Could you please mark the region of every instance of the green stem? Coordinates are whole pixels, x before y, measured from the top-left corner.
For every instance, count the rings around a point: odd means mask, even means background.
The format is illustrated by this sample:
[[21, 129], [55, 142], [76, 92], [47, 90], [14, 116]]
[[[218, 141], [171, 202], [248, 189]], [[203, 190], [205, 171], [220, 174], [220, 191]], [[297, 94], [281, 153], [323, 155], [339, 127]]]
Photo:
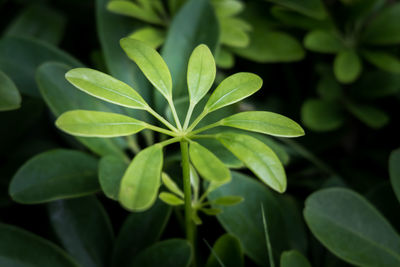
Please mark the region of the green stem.
[[[191, 192], [190, 171], [188, 145], [188, 141], [182, 141], [180, 142], [182, 157], [183, 183], [184, 190], [185, 210], [185, 215], [186, 235], [187, 239], [192, 246], [194, 252], [195, 250], [195, 226], [192, 220], [192, 196]], [[195, 257], [193, 257], [193, 264], [195, 261]]]
[[179, 130], [182, 130], [182, 127], [178, 116], [172, 99], [170, 99], [169, 98], [168, 103], [171, 108], [172, 113], [176, 124]]
[[175, 132], [159, 127], [149, 124], [146, 125], [147, 128], [152, 130], [155, 131], [171, 136], [175, 137], [178, 135]]
[[182, 138], [180, 137], [175, 137], [170, 139], [157, 143], [163, 146], [167, 146], [167, 145], [181, 141]]
[[136, 136], [130, 135], [131, 136], [126, 136], [127, 143], [129, 147], [132, 151], [135, 154], [139, 153], [141, 149], [140, 148], [136, 140]]
[[174, 132], [178, 132], [178, 130], [171, 124], [165, 119], [150, 107], [148, 107], [147, 111], [152, 115], [166, 126], [171, 130]]
[[184, 123], [183, 129], [186, 130], [189, 124], [190, 120], [191, 117], [195, 106], [196, 105], [192, 103], [194, 102], [190, 102], [186, 117]]
[[208, 114], [208, 110], [203, 110], [203, 111], [195, 120], [189, 127], [188, 130], [188, 132], [192, 131], [203, 118]]
[[220, 126], [221, 126], [221, 121], [219, 121], [214, 123], [213, 123], [203, 127], [191, 132], [191, 134], [197, 134], [207, 130], [213, 128]]

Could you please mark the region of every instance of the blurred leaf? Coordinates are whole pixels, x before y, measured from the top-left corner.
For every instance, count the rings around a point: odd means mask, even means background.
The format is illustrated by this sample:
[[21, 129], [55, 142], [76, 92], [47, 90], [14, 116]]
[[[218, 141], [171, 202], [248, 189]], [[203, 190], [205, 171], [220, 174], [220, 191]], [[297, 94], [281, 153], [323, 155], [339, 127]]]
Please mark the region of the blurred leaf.
[[113, 0], [108, 2], [107, 9], [115, 13], [132, 17], [146, 22], [151, 23], [162, 25], [164, 23], [163, 22], [159, 17], [155, 11], [151, 7], [149, 8], [142, 6], [138, 3], [130, 2], [132, 1], [120, 0]]
[[164, 42], [166, 35], [165, 31], [154, 27], [147, 26], [134, 31], [131, 35], [130, 33], [129, 38], [136, 39], [148, 44], [149, 45], [153, 48], [156, 49]]
[[238, 158], [262, 181], [267, 185], [278, 192], [283, 193], [286, 189], [286, 175], [282, 165], [275, 153], [266, 145], [262, 142], [255, 138], [247, 135], [226, 132], [218, 134], [216, 138]]
[[109, 218], [101, 204], [94, 196], [68, 200], [61, 200], [49, 203], [48, 210], [52, 226], [62, 244], [70, 254], [81, 266], [94, 267], [108, 266], [109, 261], [113, 244], [113, 236], [112, 227]]
[[212, 201], [213, 204], [216, 205], [220, 205], [227, 206], [234, 205], [238, 204], [244, 200], [241, 196], [224, 196], [219, 198], [218, 198]]
[[295, 250], [290, 250], [292, 251], [286, 251], [281, 254], [280, 265], [280, 267], [311, 267], [311, 265], [307, 259], [302, 254]]
[[119, 196], [119, 200], [123, 207], [132, 211], [144, 211], [151, 207], [155, 202], [160, 184], [160, 179], [163, 162], [162, 146], [157, 144], [149, 147], [143, 150], [136, 155], [130, 164], [121, 181]]
[[17, 109], [20, 107], [21, 103], [21, 97], [19, 92], [16, 86], [12, 80], [3, 72], [0, 69], [0, 111], [5, 111]]
[[99, 190], [99, 185], [97, 177], [97, 160], [94, 158], [82, 152], [72, 150], [60, 149], [49, 151], [39, 154], [32, 158], [23, 165], [14, 176], [9, 187], [9, 193], [14, 200], [20, 203], [32, 204], [48, 202], [59, 199], [74, 198], [95, 193]]
[[170, 239], [163, 241], [159, 242], [148, 248], [139, 253], [135, 259], [132, 266], [149, 267], [159, 266], [172, 267], [189, 267], [192, 259], [192, 249], [188, 241], [180, 239]]
[[178, 186], [169, 176], [169, 175], [163, 172], [161, 177], [162, 179], [163, 184], [165, 185], [168, 190], [177, 195], [181, 197], [182, 199], [184, 196], [184, 195], [182, 191]]
[[[217, 208], [201, 208], [200, 210], [207, 215], [212, 216], [214, 216], [222, 212], [222, 210]], [[194, 218], [193, 220], [196, 222], [196, 221]], [[200, 223], [201, 225], [201, 222]]]
[[235, 47], [247, 47], [250, 41], [248, 33], [251, 28], [251, 26], [244, 21], [244, 20], [232, 17], [232, 18], [228, 17], [220, 20], [220, 44]]
[[213, 6], [216, 13], [219, 18], [230, 17], [234, 16], [241, 12], [244, 8], [244, 4], [240, 1], [236, 0], [212, 0], [210, 1]]
[[354, 94], [362, 96], [366, 98], [373, 98], [384, 97], [395, 94], [400, 91], [400, 76], [395, 74], [377, 70], [378, 71], [369, 72], [362, 76], [354, 85], [351, 89], [354, 89]]
[[379, 45], [392, 45], [400, 43], [400, 24], [398, 23], [398, 19], [400, 16], [400, 3], [394, 3], [387, 6], [383, 11], [379, 12], [377, 16], [366, 26], [363, 36], [363, 41], [370, 44]]
[[159, 239], [169, 219], [171, 211], [170, 207], [158, 201], [147, 211], [138, 213], [134, 212], [129, 215], [123, 224], [115, 243], [112, 266], [117, 267], [133, 266], [132, 264], [134, 259], [139, 252], [151, 245]]
[[332, 75], [323, 75], [323, 77], [318, 81], [317, 88], [317, 93], [325, 100], [331, 101], [340, 100], [340, 99], [343, 94], [343, 90], [341, 86]]
[[99, 179], [100, 185], [105, 195], [109, 198], [114, 200], [118, 200], [118, 198], [120, 187], [120, 183], [125, 172], [128, 166], [128, 164], [122, 159], [113, 155], [108, 155], [103, 157], [102, 157], [99, 163]]
[[331, 131], [337, 129], [343, 125], [345, 118], [342, 110], [340, 106], [335, 102], [317, 99], [307, 99], [303, 104], [301, 110], [301, 118], [303, 123], [309, 128], [315, 131]]
[[333, 33], [329, 31], [317, 30], [315, 30], [310, 32], [305, 36], [304, 41], [304, 46], [308, 49], [315, 52], [324, 53], [334, 53], [334, 54], [339, 52], [343, 49], [343, 45], [341, 39]]
[[361, 121], [370, 127], [376, 129], [380, 128], [384, 126], [389, 122], [389, 118], [387, 114], [379, 109], [370, 105], [360, 104], [348, 102], [347, 105], [348, 110]]
[[394, 191], [398, 200], [399, 200], [400, 203], [400, 149], [396, 149], [390, 154], [389, 163], [389, 171], [391, 184]]
[[235, 61], [234, 54], [226, 49], [225, 49], [222, 47], [221, 47], [217, 50], [216, 55], [216, 63], [219, 68], [228, 69], [233, 67], [235, 63]]
[[0, 224], [0, 265], [3, 266], [29, 267], [33, 266], [50, 267], [78, 267], [78, 264], [73, 261], [64, 251], [52, 243], [38, 236], [13, 226], [4, 224]]
[[32, 5], [24, 9], [19, 16], [14, 19], [10, 24], [5, 31], [4, 36], [14, 36], [35, 38], [44, 41], [51, 43], [56, 45], [60, 43], [61, 39], [63, 38], [66, 21], [65, 17], [58, 11], [43, 5]]
[[360, 195], [347, 189], [332, 188], [319, 191], [313, 194], [307, 198], [304, 213], [306, 221], [312, 232], [321, 243], [337, 256], [351, 264], [363, 266], [396, 266], [400, 264], [400, 237], [392, 227], [378, 211]]
[[316, 19], [322, 19], [326, 17], [326, 12], [325, 10], [323, 1], [319, 0], [305, 0], [301, 1], [293, 0], [267, 0], [269, 1], [283, 6], [298, 12]]
[[351, 50], [341, 50], [335, 58], [333, 67], [334, 69], [334, 73], [339, 82], [346, 83], [352, 83], [358, 78], [362, 71], [362, 63], [360, 58], [355, 51]]
[[236, 237], [230, 234], [225, 234], [218, 238], [213, 247], [212, 252], [208, 258], [207, 262], [205, 266], [208, 267], [220, 267], [221, 265], [219, 261], [223, 262], [223, 266], [236, 267], [244, 267], [244, 261], [242, 249], [240, 242]]
[[27, 39], [18, 37], [5, 37], [0, 40], [0, 69], [6, 73], [16, 84], [21, 93], [36, 97], [41, 97], [35, 83], [34, 77], [37, 67], [43, 63], [48, 61], [65, 63], [75, 67], [81, 66], [81, 63], [64, 52], [53, 46], [47, 43], [31, 39]]
[[271, 14], [286, 25], [307, 30], [322, 29], [332, 29], [332, 23], [327, 17], [323, 20], [315, 19], [304, 15], [294, 11], [288, 8], [279, 6], [273, 6], [271, 9]]
[[366, 59], [366, 60], [377, 67], [389, 72], [394, 72], [392, 73], [400, 74], [400, 59], [389, 53], [384, 52], [380, 51], [373, 51], [369, 50], [367, 51], [363, 51], [363, 55]]
[[165, 203], [169, 205], [174, 206], [182, 205], [184, 204], [184, 200], [180, 198], [173, 194], [166, 192], [162, 192], [161, 194], [160, 192], [159, 198]]

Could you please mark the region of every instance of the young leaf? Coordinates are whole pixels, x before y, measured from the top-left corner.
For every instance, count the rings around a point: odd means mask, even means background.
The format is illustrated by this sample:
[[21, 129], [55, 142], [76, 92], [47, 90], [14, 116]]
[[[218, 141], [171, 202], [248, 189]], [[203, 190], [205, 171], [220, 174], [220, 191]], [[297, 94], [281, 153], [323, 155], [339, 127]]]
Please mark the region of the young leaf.
[[146, 123], [121, 114], [97, 111], [79, 110], [74, 110], [63, 113], [56, 121], [56, 126], [67, 133], [78, 136], [91, 137], [112, 137], [132, 135], [146, 128]]
[[198, 45], [193, 51], [189, 59], [188, 66], [187, 76], [188, 88], [190, 100], [193, 104], [197, 104], [206, 94], [210, 89], [214, 81], [216, 74], [216, 68], [214, 58], [209, 48], [205, 45]]
[[278, 192], [283, 193], [286, 189], [286, 175], [282, 165], [275, 153], [266, 145], [257, 139], [247, 135], [232, 133], [221, 133], [217, 135], [217, 139], [238, 158], [259, 178], [266, 184]]
[[211, 152], [207, 149], [196, 142], [191, 142], [189, 149], [190, 159], [192, 163], [196, 169], [204, 179], [211, 181], [220, 182], [225, 182], [230, 180], [230, 173], [228, 168]]
[[102, 157], [99, 163], [99, 179], [100, 185], [105, 195], [109, 198], [114, 200], [118, 200], [118, 196], [120, 188], [120, 183], [123, 176], [128, 166], [128, 165], [122, 158], [111, 155], [106, 156]]
[[142, 109], [144, 110], [148, 108], [148, 104], [143, 99], [135, 90], [128, 85], [106, 74], [99, 71], [87, 68], [76, 68], [67, 72], [65, 76], [69, 82], [79, 89], [93, 96], [112, 103], [123, 106], [135, 109]]
[[280, 115], [276, 113], [263, 111], [250, 111], [246, 112], [242, 112], [223, 119], [220, 121], [221, 125], [226, 126], [237, 128], [249, 131], [252, 131], [275, 136], [290, 137], [296, 137], [304, 135], [304, 130], [297, 123], [290, 119], [284, 116]]
[[162, 149], [161, 145], [156, 144], [145, 149], [136, 155], [130, 164], [123, 177], [121, 183], [119, 198], [120, 202], [126, 209], [134, 211], [142, 211], [151, 207], [155, 202], [160, 183], [160, 179], [163, 161]]
[[164, 202], [169, 205], [174, 206], [183, 205], [184, 203], [183, 199], [180, 198], [173, 194], [166, 192], [162, 192], [161, 194], [160, 192], [159, 198]]
[[304, 214], [305, 219], [311, 231], [318, 240], [333, 253], [340, 258], [356, 266], [400, 266], [400, 236], [380, 213], [368, 202], [359, 194], [347, 189], [333, 188], [318, 191], [307, 198], [305, 205]]
[[299, 252], [295, 250], [290, 250], [292, 251], [286, 251], [281, 254], [280, 263], [280, 267], [311, 267], [311, 265], [307, 259]]
[[153, 48], [145, 43], [138, 40], [133, 39], [129, 38], [123, 38], [120, 42], [121, 46], [130, 59], [132, 59], [139, 67], [146, 77], [161, 94], [167, 99], [172, 99], [172, 82], [171, 75], [167, 66], [165, 62], [158, 52]]
[[10, 184], [9, 193], [14, 200], [20, 203], [27, 203], [32, 204], [39, 203], [43, 203], [59, 199], [72, 198], [91, 194], [100, 190], [97, 175], [97, 160], [94, 158], [82, 152], [71, 150], [58, 149], [39, 154], [32, 158], [23, 165], [14, 176]]
[[0, 69], [0, 111], [13, 110], [19, 108], [21, 103], [21, 97], [19, 92], [16, 86], [12, 80], [3, 72]]
[[400, 203], [400, 149], [398, 149], [393, 151], [390, 155], [389, 162], [389, 171], [391, 184], [394, 191], [398, 200], [399, 200]]
[[174, 193], [182, 198], [184, 197], [184, 195], [182, 191], [178, 186], [169, 176], [169, 175], [163, 172], [161, 176], [163, 184], [172, 192]]
[[363, 51], [363, 55], [366, 59], [366, 60], [377, 67], [389, 72], [400, 74], [400, 59], [389, 53], [380, 51], [373, 51], [369, 50], [367, 51]]
[[215, 90], [210, 97], [207, 102], [204, 109], [210, 112], [214, 111], [221, 108], [235, 103], [253, 94], [261, 88], [262, 84], [262, 79], [258, 76], [254, 74], [242, 72], [234, 74], [223, 80], [219, 86]]
[[239, 196], [224, 196], [219, 198], [218, 198], [212, 201], [213, 204], [218, 205], [228, 206], [235, 205], [243, 201], [244, 200], [243, 197]]
[[362, 63], [360, 58], [355, 51], [351, 50], [343, 50], [338, 53], [334, 61], [334, 73], [339, 82], [345, 83], [349, 83], [353, 82], [358, 78], [361, 73], [362, 69]]
[[224, 266], [229, 267], [244, 267], [244, 260], [242, 248], [240, 243], [238, 239], [234, 236], [230, 234], [225, 234], [218, 238], [213, 247], [213, 251], [208, 258], [207, 262], [205, 266], [208, 267], [219, 267], [222, 265], [218, 262], [217, 257], [222, 262]]
[[142, 42], [146, 43], [153, 48], [156, 49], [164, 42], [166, 33], [164, 31], [154, 27], [144, 27], [135, 31], [131, 34], [129, 35], [129, 39], [130, 38], [142, 41]]
[[135, 3], [130, 1], [118, 0], [109, 1], [109, 2], [107, 6], [107, 9], [115, 13], [116, 13], [128, 16], [151, 23], [162, 25], [163, 21], [158, 17], [157, 13], [150, 8], [146, 8], [142, 7]]
[[327, 31], [317, 30], [309, 32], [305, 37], [304, 40], [304, 46], [308, 49], [315, 52], [326, 53], [338, 53], [339, 51], [343, 49], [343, 45], [340, 39], [331, 32]]

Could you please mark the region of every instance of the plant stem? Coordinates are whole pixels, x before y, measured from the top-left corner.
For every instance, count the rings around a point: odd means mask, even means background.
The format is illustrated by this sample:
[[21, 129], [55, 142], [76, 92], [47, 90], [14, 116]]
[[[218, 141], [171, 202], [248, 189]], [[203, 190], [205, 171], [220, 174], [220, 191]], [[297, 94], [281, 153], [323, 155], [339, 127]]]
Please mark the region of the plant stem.
[[165, 119], [150, 107], [148, 107], [147, 111], [152, 115], [166, 126], [171, 130], [174, 132], [178, 132], [178, 130], [171, 124]]
[[194, 102], [190, 102], [186, 117], [184, 122], [183, 129], [186, 130], [189, 124], [191, 116], [192, 116], [193, 110], [195, 106], [196, 105], [192, 103]]
[[[185, 209], [185, 215], [186, 235], [187, 239], [192, 246], [194, 252], [195, 250], [195, 226], [192, 220], [192, 198], [191, 191], [190, 172], [189, 157], [188, 146], [188, 142], [184, 139], [180, 144], [182, 156], [182, 160], [183, 182], [184, 191]], [[193, 257], [193, 266], [195, 262], [195, 257]]]
[[203, 110], [202, 112], [189, 127], [188, 130], [188, 132], [192, 131], [203, 118], [208, 114], [208, 110]]
[[203, 127], [191, 132], [191, 134], [197, 134], [207, 130], [213, 128], [217, 127], [221, 125], [221, 121], [219, 121], [214, 123], [213, 123]]
[[136, 136], [130, 135], [131, 136], [126, 136], [127, 143], [132, 152], [135, 154], [139, 153], [141, 149], [140, 148], [136, 140]]
[[149, 124], [146, 125], [148, 129], [159, 132], [165, 134], [169, 136], [173, 136], [173, 137], [177, 136], [176, 133], [166, 129], [156, 126]]
[[173, 116], [176, 124], [179, 130], [182, 130], [182, 125], [181, 127], [180, 121], [178, 116], [172, 99], [169, 99], [168, 102], [169, 106], [170, 105]]

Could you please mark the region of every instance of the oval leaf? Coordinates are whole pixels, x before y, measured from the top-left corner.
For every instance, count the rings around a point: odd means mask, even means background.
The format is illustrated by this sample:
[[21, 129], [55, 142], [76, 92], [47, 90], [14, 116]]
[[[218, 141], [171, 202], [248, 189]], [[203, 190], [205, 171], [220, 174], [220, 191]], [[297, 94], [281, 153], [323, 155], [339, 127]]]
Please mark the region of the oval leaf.
[[278, 192], [283, 193], [286, 189], [286, 175], [282, 165], [279, 159], [276, 155], [267, 145], [255, 138], [247, 135], [232, 133], [222, 133], [217, 135], [217, 139], [239, 159], [259, 178], [266, 184]]
[[236, 267], [240, 267], [244, 266], [244, 260], [243, 253], [240, 242], [235, 236], [229, 234], [225, 234], [219, 238], [215, 243], [212, 249], [212, 252], [207, 260], [206, 267], [220, 267], [222, 261], [223, 266]]
[[400, 266], [400, 237], [383, 216], [368, 202], [363, 197], [356, 193], [347, 189], [334, 188], [318, 191], [307, 198], [304, 211], [304, 217], [309, 227], [316, 238], [333, 253], [340, 258], [352, 264], [360, 266]]
[[299, 252], [295, 250], [290, 250], [292, 251], [286, 251], [281, 254], [280, 263], [280, 267], [311, 267], [311, 265], [307, 259]]
[[204, 147], [199, 144], [195, 142], [191, 142], [189, 149], [190, 159], [192, 163], [196, 169], [204, 179], [211, 181], [218, 182], [226, 182], [230, 180], [230, 174], [229, 169], [225, 166], [223, 162], [217, 158], [214, 154]]
[[304, 46], [308, 49], [315, 52], [326, 53], [338, 53], [342, 48], [343, 50], [343, 45], [340, 39], [332, 33], [327, 31], [317, 30], [308, 33], [305, 37], [304, 42]]
[[364, 123], [370, 127], [376, 129], [378, 129], [384, 126], [389, 122], [389, 118], [387, 114], [380, 109], [373, 106], [368, 105], [349, 102], [348, 101], [347, 106], [348, 110], [355, 116]]
[[14, 176], [9, 187], [9, 192], [12, 198], [17, 202], [31, 204], [48, 202], [53, 200], [78, 197], [94, 193], [99, 190], [99, 185], [97, 177], [97, 160], [94, 158], [82, 152], [71, 150], [58, 149], [39, 154], [32, 158], [23, 165]]
[[158, 52], [153, 48], [145, 43], [138, 40], [133, 39], [129, 38], [123, 38], [120, 42], [121, 46], [130, 59], [134, 61], [144, 74], [146, 77], [161, 94], [167, 99], [172, 99], [172, 80], [171, 75], [167, 66], [165, 62]]
[[162, 146], [157, 144], [149, 147], [137, 154], [130, 164], [123, 177], [121, 183], [119, 198], [120, 202], [126, 209], [134, 211], [142, 211], [151, 207], [154, 203], [157, 197], [157, 194], [160, 183], [160, 179], [163, 161]]
[[169, 175], [163, 172], [161, 178], [162, 176], [162, 181], [163, 183], [169, 190], [182, 198], [184, 197], [184, 195], [182, 191], [178, 186], [169, 176]]
[[0, 111], [13, 110], [19, 108], [21, 103], [21, 97], [19, 92], [15, 84], [14, 83], [4, 72], [0, 71]]
[[135, 109], [142, 109], [144, 110], [148, 108], [148, 104], [144, 100], [135, 90], [125, 83], [116, 79], [111, 76], [96, 70], [85, 68], [76, 68], [67, 72], [65, 76], [67, 80], [77, 88], [93, 96], [112, 103], [123, 106]]
[[97, 111], [79, 110], [74, 110], [63, 113], [57, 120], [55, 125], [62, 130], [72, 135], [87, 137], [114, 137], [132, 135], [146, 128], [146, 123], [124, 115], [113, 113]]
[[255, 93], [261, 88], [262, 84], [262, 79], [258, 76], [252, 73], [247, 73], [243, 72], [241, 73], [237, 73], [230, 76], [223, 80], [219, 86], [215, 90], [210, 97], [207, 102], [204, 109], [210, 112], [214, 111], [223, 107], [237, 102]]
[[210, 89], [214, 81], [216, 74], [216, 68], [214, 58], [209, 48], [205, 45], [198, 45], [193, 51], [189, 59], [188, 65], [187, 78], [190, 100], [193, 104], [197, 104], [206, 94]]
[[362, 69], [362, 65], [361, 60], [357, 53], [352, 50], [344, 50], [339, 52], [336, 57], [334, 61], [334, 73], [339, 82], [345, 83], [349, 83], [353, 82], [358, 78], [361, 73]]
[[180, 198], [173, 194], [166, 192], [162, 192], [161, 194], [160, 192], [159, 198], [164, 202], [169, 205], [174, 206], [183, 205], [184, 203], [184, 201]]
[[386, 71], [395, 73], [400, 74], [400, 59], [399, 59], [395, 56], [391, 54], [386, 52], [376, 51], [363, 51], [363, 56], [372, 64], [381, 69]]
[[390, 179], [392, 186], [397, 198], [400, 203], [400, 149], [397, 149], [392, 152], [389, 159], [389, 167]]
[[123, 176], [128, 166], [128, 165], [122, 158], [112, 155], [109, 155], [102, 157], [99, 163], [99, 179], [100, 185], [105, 195], [110, 198], [114, 200], [118, 200], [118, 196], [120, 188], [120, 183]]
[[304, 130], [297, 123], [290, 119], [284, 116], [280, 115], [276, 113], [263, 111], [250, 111], [246, 112], [242, 112], [223, 119], [220, 121], [221, 125], [226, 126], [237, 128], [249, 131], [252, 131], [275, 136], [288, 137], [296, 137], [304, 135]]

